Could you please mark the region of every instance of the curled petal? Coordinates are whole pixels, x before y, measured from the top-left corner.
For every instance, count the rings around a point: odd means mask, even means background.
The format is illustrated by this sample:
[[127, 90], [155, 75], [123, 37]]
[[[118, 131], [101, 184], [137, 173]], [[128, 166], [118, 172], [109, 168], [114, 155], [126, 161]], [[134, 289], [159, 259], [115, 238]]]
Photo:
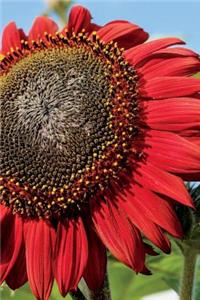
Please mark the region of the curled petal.
[[54, 255], [54, 250], [56, 237], [56, 233], [53, 227], [49, 225], [43, 220], [31, 220], [24, 223], [24, 232], [26, 252], [26, 257], [27, 273], [29, 282], [33, 293], [38, 300], [48, 300], [51, 292], [53, 281], [53, 274], [52, 263]]
[[199, 56], [198, 54], [190, 49], [181, 47], [172, 47], [174, 48], [169, 48], [161, 49], [157, 51], [154, 52], [151, 56], [151, 58], [161, 57], [164, 58], [184, 57], [189, 57], [198, 58]]
[[152, 163], [148, 162], [148, 164], [141, 164], [139, 168], [137, 170], [134, 175], [134, 179], [138, 184], [138, 186], [141, 182], [143, 186], [152, 191], [157, 193], [168, 197], [178, 202], [191, 207], [193, 208], [193, 204], [190, 196], [186, 189], [184, 184], [182, 180], [178, 177], [167, 172], [166, 172], [162, 169], [153, 165]]
[[92, 218], [97, 232], [101, 239], [114, 256], [118, 259], [137, 272], [141, 272], [143, 270], [144, 266], [145, 253], [141, 237], [138, 229], [130, 224], [123, 211], [117, 208], [111, 200], [107, 200], [107, 204], [101, 200], [98, 206], [95, 201], [92, 204]]
[[125, 21], [114, 21], [107, 24], [97, 31], [98, 36], [105, 42], [109, 42], [113, 40], [113, 41], [118, 43], [118, 47], [122, 47], [126, 49], [142, 43], [148, 39], [148, 34], [141, 28], [136, 25], [133, 24]]
[[[198, 133], [200, 130], [200, 101], [194, 98], [190, 98], [182, 97], [183, 98], [178, 98], [164, 99], [161, 101], [158, 100], [150, 101], [149, 100], [144, 102], [145, 114], [145, 122], [149, 128], [164, 131], [169, 131], [178, 133], [182, 135], [190, 131], [195, 131]], [[194, 134], [191, 135], [194, 137]]]
[[[163, 223], [163, 217], [158, 211], [159, 205], [161, 199], [156, 202], [155, 200], [156, 206], [151, 208], [152, 203], [149, 201], [147, 205], [143, 204], [143, 199], [140, 198], [134, 189], [134, 194], [128, 193], [127, 192], [125, 200], [122, 196], [119, 196], [117, 202], [119, 206], [123, 207], [129, 219], [150, 241], [164, 252], [169, 254], [170, 250], [170, 243], [167, 237], [163, 233], [159, 225], [156, 225], [161, 223], [162, 227], [167, 227], [171, 232], [175, 233], [175, 235], [180, 237], [180, 230], [173, 226], [179, 224], [178, 228], [180, 228], [179, 222], [175, 223], [173, 219], [167, 218], [167, 220], [169, 219], [172, 221], [166, 225], [165, 220]], [[146, 198], [151, 193], [147, 190], [142, 191]], [[150, 201], [154, 196], [152, 193], [151, 195]], [[167, 208], [165, 213], [167, 216], [168, 210]], [[177, 218], [174, 219], [177, 220]]]
[[136, 47], [131, 48], [126, 51], [124, 55], [125, 57], [129, 62], [131, 64], [134, 66], [141, 64], [142, 61], [146, 59], [156, 51], [176, 44], [183, 44], [185, 43], [181, 40], [177, 38], [162, 38], [164, 39], [160, 39], [153, 41], [151, 41], [141, 45], [139, 45]]
[[144, 80], [147, 80], [155, 77], [164, 76], [189, 76], [198, 73], [200, 70], [200, 60], [195, 57], [180, 57], [178, 58], [174, 58], [168, 59], [158, 58], [152, 59], [148, 62], [141, 68], [138, 71], [139, 74], [143, 76]]
[[94, 230], [91, 228], [91, 224], [90, 223], [87, 227], [88, 249], [89, 249], [88, 256], [89, 257], [83, 276], [90, 290], [96, 291], [100, 290], [103, 285], [104, 280], [106, 271], [107, 258], [106, 253], [106, 249], [105, 247], [98, 237]]
[[56, 248], [55, 259], [55, 277], [57, 281], [60, 292], [64, 298], [69, 290], [76, 288], [82, 276], [87, 263], [88, 255], [88, 248], [87, 239], [83, 223], [81, 217], [77, 220], [66, 221], [59, 223], [58, 227]]
[[148, 148], [146, 150], [147, 155], [149, 161], [158, 167], [162, 167], [164, 170], [178, 174], [184, 174], [199, 173], [200, 167], [200, 147], [191, 142], [184, 138], [172, 133], [168, 132], [150, 131], [149, 135], [146, 139], [146, 143], [148, 144]]
[[29, 41], [31, 44], [32, 40], [36, 41], [40, 39], [41, 38], [43, 38], [45, 33], [51, 34], [53, 35], [57, 32], [58, 28], [57, 24], [52, 20], [49, 18], [42, 16], [38, 17], [37, 17], [34, 22], [29, 33]]
[[141, 85], [139, 89], [140, 95], [145, 98], [156, 99], [172, 98], [176, 97], [189, 96], [195, 95], [193, 94], [200, 92], [200, 79], [196, 78], [178, 77], [173, 76], [175, 77], [161, 77], [153, 78], [145, 82], [146, 83], [141, 83]]
[[6, 282], [11, 289], [14, 290], [19, 288], [24, 285], [27, 281], [28, 279], [26, 269], [26, 264], [25, 249], [24, 242], [21, 246], [19, 253], [19, 255], [16, 261], [11, 270], [6, 278]]
[[1, 258], [0, 265], [0, 282], [2, 283], [7, 277], [9, 273], [12, 269], [13, 267], [16, 263], [20, 254], [23, 241], [22, 226], [22, 221], [20, 217], [18, 216], [14, 216], [9, 209], [5, 208], [2, 210], [1, 223], [1, 253], [0, 260]]
[[21, 49], [21, 39], [26, 39], [26, 37], [22, 29], [18, 29], [15, 23], [16, 22], [10, 22], [4, 29], [2, 37], [2, 48], [1, 53], [5, 55], [8, 53], [6, 52], [10, 52], [11, 48], [15, 49], [15, 48], [19, 47], [17, 48]]
[[94, 29], [98, 28], [91, 24], [91, 18], [92, 18], [90, 13], [89, 10], [82, 6], [78, 5], [76, 5], [71, 9], [69, 17], [68, 26], [69, 33], [75, 32], [77, 34], [79, 31], [80, 33], [83, 28], [84, 30], [85, 28], [86, 32], [91, 31], [91, 28], [89, 27], [93, 27]]

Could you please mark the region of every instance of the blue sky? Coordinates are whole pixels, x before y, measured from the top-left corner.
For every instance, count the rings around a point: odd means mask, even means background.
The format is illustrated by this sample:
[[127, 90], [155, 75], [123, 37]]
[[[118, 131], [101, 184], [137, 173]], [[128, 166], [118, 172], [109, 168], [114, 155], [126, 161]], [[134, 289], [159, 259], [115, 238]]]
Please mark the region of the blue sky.
[[[182, 38], [186, 41], [188, 46], [199, 52], [200, 52], [200, 0], [192, 1], [169, 1], [154, 1], [148, 0], [144, 1], [134, 0], [110, 0], [106, 1], [100, 0], [81, 0], [73, 2], [87, 6], [91, 11], [95, 22], [103, 24], [113, 19], [125, 19], [136, 23], [140, 25], [153, 36], [152, 38], [163, 36], [177, 36]], [[26, 0], [22, 1], [16, 0], [0, 0], [0, 30], [2, 33], [2, 29], [9, 21], [13, 20], [16, 21], [19, 27], [23, 27], [27, 32], [30, 27], [34, 18], [45, 10], [46, 6], [45, 2], [42, 0]]]

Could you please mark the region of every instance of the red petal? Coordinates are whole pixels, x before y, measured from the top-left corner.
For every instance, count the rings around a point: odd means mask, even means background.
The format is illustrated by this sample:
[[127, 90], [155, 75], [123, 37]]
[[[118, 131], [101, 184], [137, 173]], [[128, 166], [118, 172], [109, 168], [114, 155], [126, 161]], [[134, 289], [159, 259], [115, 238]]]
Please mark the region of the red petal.
[[181, 174], [181, 178], [186, 181], [200, 181], [200, 172], [198, 173], [191, 174], [187, 174], [185, 175], [186, 174]]
[[154, 251], [153, 247], [146, 243], [144, 243], [145, 251], [146, 253], [152, 256], [156, 256], [160, 254], [158, 253], [155, 251]]
[[6, 53], [10, 51], [11, 48], [14, 48], [19, 47], [21, 50], [21, 38], [22, 30], [19, 30], [16, 26], [15, 22], [10, 22], [4, 29], [2, 37], [2, 50], [1, 52], [6, 55]]
[[186, 189], [183, 182], [180, 178], [176, 176], [166, 172], [159, 168], [153, 165], [149, 162], [147, 166], [146, 164], [141, 164], [138, 168], [134, 175], [134, 178], [139, 185], [141, 184], [142, 185], [148, 189], [159, 194], [164, 195], [187, 206], [193, 207], [192, 201], [189, 194]]
[[[162, 224], [164, 228], [166, 225], [165, 220], [163, 223], [161, 219], [165, 217], [161, 215], [163, 214], [159, 212], [160, 216], [158, 216], [158, 212], [160, 201], [157, 202], [154, 208], [151, 207], [151, 200], [149, 203], [148, 192], [142, 200], [136, 196], [132, 195], [131, 193], [127, 193], [124, 200], [118, 198], [119, 206], [123, 207], [126, 212], [128, 217], [135, 226], [155, 245], [159, 248], [166, 253], [170, 253], [170, 244], [169, 240], [165, 236], [159, 226], [153, 223], [155, 220], [157, 224]], [[170, 231], [174, 230], [172, 225], [172, 229], [168, 223], [167, 227]], [[146, 202], [143, 201], [146, 199]], [[145, 205], [147, 201], [148, 203]], [[155, 212], [156, 209], [156, 214]]]
[[194, 98], [174, 98], [172, 99], [167, 99], [160, 101], [148, 101], [144, 102], [145, 112], [145, 122], [150, 128], [160, 130], [168, 131], [172, 131], [184, 134], [184, 131], [191, 130], [196, 130], [198, 133], [200, 129], [200, 101]]
[[200, 79], [196, 78], [178, 77], [157, 77], [159, 78], [154, 78], [145, 82], [145, 83], [140, 86], [139, 90], [140, 96], [145, 97], [143, 98], [159, 99], [170, 98], [174, 97], [189, 96], [194, 94], [200, 92]]
[[0, 282], [2, 283], [6, 278], [10, 271], [13, 267], [17, 260], [21, 250], [22, 240], [22, 222], [21, 218], [17, 216], [13, 216], [10, 212], [10, 210], [8, 210], [8, 214], [4, 212], [8, 209], [4, 209], [3, 212], [3, 217], [1, 221], [1, 253], [0, 278]]
[[56, 233], [54, 229], [43, 220], [35, 221], [37, 220], [27, 221], [24, 225], [24, 232], [26, 248], [26, 259], [28, 279], [33, 293], [38, 300], [48, 300], [51, 292], [53, 281], [52, 260], [53, 262], [54, 249], [56, 237]]
[[176, 47], [172, 48], [168, 48], [159, 50], [153, 53], [152, 57], [185, 57], [183, 56], [190, 57], [194, 57], [198, 58], [199, 55], [195, 52], [190, 49], [179, 47]]
[[14, 245], [13, 241], [14, 225], [15, 218], [12, 214], [9, 209], [5, 208], [1, 205], [1, 224], [0, 222], [1, 228], [1, 257], [0, 255], [1, 263], [1, 267], [2, 265], [2, 264], [9, 263], [10, 260], [13, 252]]
[[119, 47], [122, 47], [126, 49], [142, 43], [148, 39], [148, 34], [141, 28], [134, 24], [124, 21], [114, 21], [107, 24], [97, 31], [98, 36], [106, 43], [112, 41], [117, 42]]
[[44, 37], [45, 32], [49, 34], [50, 34], [54, 35], [58, 29], [58, 27], [56, 23], [52, 20], [46, 17], [42, 16], [36, 18], [29, 33], [29, 41], [35, 40], [35, 41], [39, 40], [39, 39]]
[[0, 285], [5, 279], [6, 275], [10, 260], [11, 260], [14, 249], [14, 238], [13, 240], [14, 234], [14, 229], [15, 231], [14, 224], [15, 218], [12, 214], [10, 210], [2, 205], [1, 206], [0, 224], [1, 232], [1, 240], [0, 245], [1, 245], [0, 266]]
[[198, 146], [200, 146], [200, 133], [198, 130], [198, 133], [196, 135], [187, 137], [187, 141], [188, 140], [197, 145]]
[[89, 28], [87, 30], [88, 33], [90, 33], [94, 31], [97, 31], [103, 27], [101, 26], [100, 26], [94, 23], [91, 23]]
[[111, 200], [106, 203], [102, 200], [98, 199], [99, 204], [98, 206], [96, 201], [93, 201], [92, 206], [92, 218], [97, 232], [103, 242], [106, 246], [111, 252], [114, 256], [128, 266], [132, 268], [137, 272], [142, 272], [144, 265], [145, 253], [141, 237], [139, 231], [133, 226], [129, 222], [124, 215], [124, 213], [115, 207]]
[[16, 262], [12, 268], [12, 269], [6, 279], [6, 282], [11, 289], [14, 290], [19, 288], [26, 283], [28, 279], [27, 277], [26, 266], [25, 250], [24, 243], [21, 247], [19, 254], [19, 255]]
[[20, 40], [27, 40], [27, 37], [23, 30], [24, 29], [19, 28], [21, 29], [18, 29], [18, 31], [20, 36]]
[[3, 223], [7, 221], [6, 218], [10, 216], [13, 216], [11, 210], [3, 205], [0, 204], [0, 213], [1, 211], [0, 216], [0, 225], [2, 226]]
[[156, 51], [160, 49], [162, 49], [172, 45], [179, 44], [183, 44], [185, 43], [181, 40], [177, 38], [162, 38], [164, 39], [160, 39], [148, 42], [142, 45], [139, 45], [130, 49], [125, 52], [125, 57], [129, 62], [131, 64], [134, 66], [141, 62], [141, 61], [145, 59], [150, 55]]
[[140, 215], [145, 216], [145, 217], [161, 227], [172, 235], [180, 238], [183, 234], [182, 229], [174, 209], [170, 203], [153, 192], [133, 183], [130, 188], [126, 194], [127, 199], [125, 204], [131, 207], [134, 206], [134, 210], [136, 210], [138, 214], [142, 212]]
[[158, 167], [162, 166], [163, 169], [167, 171], [179, 174], [184, 173], [184, 174], [193, 173], [198, 173], [200, 169], [200, 147], [188, 141], [184, 138], [172, 133], [168, 132], [150, 131], [146, 140], [148, 147], [146, 151], [149, 161]]
[[74, 220], [66, 221], [58, 225], [57, 240], [56, 252], [55, 271], [55, 277], [57, 281], [59, 288], [61, 294], [64, 298], [70, 289], [76, 288], [82, 276], [87, 262], [88, 256], [88, 250], [87, 239], [83, 223], [81, 218]]
[[[77, 5], [73, 7], [70, 12], [68, 24], [68, 29], [70, 34], [73, 32], [77, 33], [84, 29], [85, 29], [87, 33], [90, 28], [91, 22], [91, 15], [89, 11], [89, 10], [82, 6], [78, 5]], [[94, 28], [96, 27], [94, 26], [93, 26]], [[98, 28], [97, 26], [96, 28]]]
[[152, 275], [151, 271], [145, 266], [144, 265], [143, 271], [142, 269], [141, 274], [148, 275]]
[[162, 76], [187, 76], [195, 74], [199, 72], [200, 70], [200, 62], [197, 58], [191, 57], [184, 57], [182, 58], [178, 57], [180, 58], [166, 59], [156, 58], [152, 59], [148, 62], [141, 68], [138, 71], [140, 75], [142, 75], [145, 80], [151, 79], [152, 78]]
[[88, 246], [89, 252], [88, 258], [89, 257], [84, 274], [83, 276], [90, 290], [96, 291], [101, 289], [103, 285], [106, 271], [107, 258], [106, 253], [106, 249], [105, 247], [99, 239], [96, 234], [92, 228], [90, 228], [91, 224], [87, 227]]

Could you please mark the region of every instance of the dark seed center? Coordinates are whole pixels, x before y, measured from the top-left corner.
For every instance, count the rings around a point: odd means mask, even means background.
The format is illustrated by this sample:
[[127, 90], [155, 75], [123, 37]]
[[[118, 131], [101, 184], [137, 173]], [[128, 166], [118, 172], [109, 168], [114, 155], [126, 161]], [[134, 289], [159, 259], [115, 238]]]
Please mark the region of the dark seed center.
[[1, 105], [1, 126], [0, 145], [1, 155], [0, 160], [1, 176], [17, 177], [22, 184], [27, 183], [31, 186], [39, 188], [45, 185], [50, 189], [60, 187], [71, 182], [75, 179], [80, 177], [86, 168], [90, 168], [96, 159], [101, 156], [102, 150], [108, 144], [113, 141], [113, 133], [109, 127], [110, 111], [108, 100], [110, 98], [109, 91], [109, 82], [106, 75], [106, 65], [92, 53], [81, 48], [49, 49], [35, 53], [18, 62], [3, 79], [0, 95]]

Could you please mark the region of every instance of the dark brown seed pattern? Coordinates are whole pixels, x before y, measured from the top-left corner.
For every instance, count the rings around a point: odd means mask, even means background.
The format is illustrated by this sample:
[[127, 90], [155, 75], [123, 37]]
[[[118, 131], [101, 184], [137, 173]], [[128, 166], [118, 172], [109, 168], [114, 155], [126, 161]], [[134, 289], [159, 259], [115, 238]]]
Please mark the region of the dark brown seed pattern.
[[80, 211], [82, 206], [86, 205], [93, 195], [106, 188], [110, 180], [116, 177], [127, 168], [127, 155], [132, 145], [132, 137], [137, 131], [136, 120], [138, 108], [135, 91], [136, 78], [134, 70], [124, 61], [121, 51], [113, 43], [105, 44], [98, 40], [94, 32], [93, 41], [88, 39], [86, 35], [82, 33], [69, 39], [60, 35], [53, 38], [47, 35], [45, 40], [32, 47], [22, 42], [24, 46], [21, 59], [15, 54], [16, 61], [9, 60], [10, 53], [1, 64], [1, 78], [0, 91], [1, 113], [0, 158], [0, 170], [1, 174], [0, 183], [1, 202], [9, 206], [16, 212], [28, 217], [42, 217], [47, 218], [73, 215]]

